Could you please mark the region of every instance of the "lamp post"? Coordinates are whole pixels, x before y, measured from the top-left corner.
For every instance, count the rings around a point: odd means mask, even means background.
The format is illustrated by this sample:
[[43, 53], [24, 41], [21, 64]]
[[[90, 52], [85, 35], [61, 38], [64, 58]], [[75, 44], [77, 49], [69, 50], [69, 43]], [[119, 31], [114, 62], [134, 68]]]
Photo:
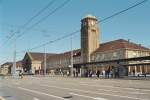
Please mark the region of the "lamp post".
[[46, 52], [46, 46], [44, 44], [44, 75], [46, 75], [46, 68], [47, 64], [46, 59], [47, 58], [46, 55], [47, 57]]
[[[47, 65], [47, 56], [46, 49], [46, 45], [44, 45], [44, 75], [46, 75]], [[41, 31], [45, 34], [42, 36], [47, 37], [51, 37], [47, 34], [44, 33], [47, 33], [47, 30], [46, 30]]]
[[12, 74], [15, 79], [16, 75], [16, 40], [14, 40], [14, 48], [13, 59], [13, 63]]
[[71, 67], [70, 65], [71, 69], [71, 75], [73, 78], [73, 47], [72, 49], [73, 45], [72, 40], [72, 34], [71, 36], [71, 60], [70, 58], [71, 62]]

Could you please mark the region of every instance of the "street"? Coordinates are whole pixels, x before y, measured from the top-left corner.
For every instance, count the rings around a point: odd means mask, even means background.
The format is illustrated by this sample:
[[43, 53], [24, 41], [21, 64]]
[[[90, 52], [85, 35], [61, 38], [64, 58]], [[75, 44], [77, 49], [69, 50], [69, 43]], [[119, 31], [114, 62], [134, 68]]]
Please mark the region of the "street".
[[150, 100], [150, 81], [142, 80], [133, 80], [113, 79], [101, 79], [91, 78], [93, 79], [87, 78], [81, 78], [61, 77], [45, 77], [41, 76], [37, 77], [33, 76], [27, 76], [22, 79], [16, 79], [10, 78], [0, 79], [0, 96], [1, 96], [7, 100]]

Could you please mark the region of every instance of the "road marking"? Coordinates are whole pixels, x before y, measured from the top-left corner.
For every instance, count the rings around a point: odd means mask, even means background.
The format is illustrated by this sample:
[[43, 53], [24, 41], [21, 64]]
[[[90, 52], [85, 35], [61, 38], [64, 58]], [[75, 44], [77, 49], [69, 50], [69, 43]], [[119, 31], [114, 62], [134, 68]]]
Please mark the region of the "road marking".
[[117, 91], [105, 89], [97, 89], [100, 90], [110, 92], [125, 92], [123, 91]]
[[103, 98], [97, 97], [96, 98], [94, 97], [83, 95], [78, 94], [74, 93], [69, 93], [72, 95], [80, 96], [81, 97], [90, 98], [96, 100], [108, 100]]
[[50, 87], [60, 89], [62, 89], [72, 91], [84, 92], [85, 93], [97, 94], [100, 95], [98, 94], [103, 95], [111, 96], [115, 97], [126, 98], [140, 100], [148, 100], [150, 99], [139, 98], [128, 96], [117, 95], [105, 93], [99, 93], [92, 91], [85, 90], [77, 89], [66, 88], [62, 87], [54, 86], [45, 85], [41, 85], [39, 86]]
[[97, 82], [80, 82], [78, 83], [85, 84], [92, 84]]
[[[95, 87], [105, 87], [114, 88], [123, 89], [130, 90], [143, 91], [150, 92], [150, 90], [146, 89], [142, 89], [132, 88], [122, 87], [114, 86], [100, 85], [90, 85], [85, 83], [91, 83], [89, 84], [94, 83], [96, 82], [80, 82], [79, 81], [80, 85], [85, 85]], [[60, 83], [63, 84], [68, 84], [72, 85], [76, 85], [78, 84], [70, 83]], [[57, 81], [49, 81], [52, 82], [56, 82], [57, 84]]]
[[139, 92], [130, 92], [128, 93], [135, 94], [143, 94], [150, 95], [149, 93], [145, 93]]
[[142, 89], [132, 88], [121, 87], [113, 86], [99, 85], [93, 85], [85, 84], [81, 84], [79, 85], [84, 85], [97, 87], [104, 87], [115, 88], [124, 89], [131, 90], [144, 91], [148, 91], [149, 93], [150, 90], [146, 89]]
[[34, 96], [33, 100], [41, 100], [39, 99], [35, 97]]
[[61, 97], [49, 94], [42, 92], [38, 91], [25, 88], [21, 87], [18, 87], [18, 89], [19, 89], [30, 92], [42, 95], [44, 95], [55, 98], [63, 100], [67, 100], [69, 99], [65, 99]]
[[[147, 92], [147, 91], [150, 92], [150, 90], [147, 89], [127, 88], [127, 87], [119, 87], [119, 86], [107, 86], [107, 85], [89, 85], [89, 84], [98, 83], [96, 82], [97, 80], [95, 80], [93, 82], [81, 82], [81, 81], [78, 81], [80, 83], [80, 85], [95, 86], [95, 87], [110, 87], [111, 88], [127, 89], [127, 90], [137, 90], [137, 91], [140, 90], [140, 91], [146, 91]], [[107, 81], [107, 82], [115, 82], [115, 83], [120, 83], [121, 84], [121, 81], [118, 81], [118, 82], [115, 81]], [[72, 83], [63, 83], [63, 84], [72, 84], [72, 85], [77, 85]], [[37, 79], [42, 79], [37, 77], [32, 77], [36, 79], [37, 78]], [[52, 79], [51, 81], [48, 82], [56, 82], [57, 83], [57, 81], [53, 81]], [[134, 83], [134, 84], [140, 84], [140, 83]], [[129, 83], [131, 83], [130, 80]], [[88, 84], [88, 83], [90, 83]], [[45, 81], [46, 81], [46, 80]], [[76, 82], [76, 81], [75, 81]], [[133, 83], [133, 82], [132, 83]], [[62, 83], [61, 83], [62, 84]]]
[[[41, 80], [42, 77], [41, 78], [32, 76], [31, 78]], [[52, 80], [48, 80], [49, 82], [58, 82], [53, 80]], [[48, 81], [46, 80], [48, 79], [42, 79], [44, 81]]]
[[13, 83], [16, 85], [20, 85], [20, 83], [16, 82], [17, 83]]
[[[124, 89], [133, 90], [142, 91], [146, 91], [150, 92], [150, 90], [146, 89], [142, 89], [132, 88], [123, 88]], [[122, 87], [115, 87], [117, 88], [121, 88]]]
[[113, 91], [115, 90], [102, 89], [97, 89], [100, 90], [110, 92], [117, 92], [121, 93], [119, 92], [126, 93], [137, 94], [141, 94], [150, 95], [149, 93], [138, 92], [134, 92], [122, 91], [115, 91], [117, 90]]
[[0, 96], [0, 100], [6, 100], [4, 98]]

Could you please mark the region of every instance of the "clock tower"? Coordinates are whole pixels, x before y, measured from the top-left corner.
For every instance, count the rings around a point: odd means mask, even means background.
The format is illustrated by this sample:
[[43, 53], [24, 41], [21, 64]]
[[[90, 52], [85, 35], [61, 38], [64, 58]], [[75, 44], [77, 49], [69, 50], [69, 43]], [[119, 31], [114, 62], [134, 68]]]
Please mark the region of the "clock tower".
[[88, 15], [84, 17], [81, 21], [81, 58], [83, 63], [92, 61], [89, 59], [92, 57], [90, 57], [93, 52], [98, 48], [99, 48], [99, 30], [97, 21], [96, 17], [91, 15]]

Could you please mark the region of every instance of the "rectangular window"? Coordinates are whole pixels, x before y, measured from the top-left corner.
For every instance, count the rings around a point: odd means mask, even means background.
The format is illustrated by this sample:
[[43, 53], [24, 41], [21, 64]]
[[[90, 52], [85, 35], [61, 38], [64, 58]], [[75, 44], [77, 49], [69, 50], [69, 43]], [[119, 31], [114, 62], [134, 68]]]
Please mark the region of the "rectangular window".
[[96, 30], [94, 29], [90, 30], [94, 33], [96, 33]]

